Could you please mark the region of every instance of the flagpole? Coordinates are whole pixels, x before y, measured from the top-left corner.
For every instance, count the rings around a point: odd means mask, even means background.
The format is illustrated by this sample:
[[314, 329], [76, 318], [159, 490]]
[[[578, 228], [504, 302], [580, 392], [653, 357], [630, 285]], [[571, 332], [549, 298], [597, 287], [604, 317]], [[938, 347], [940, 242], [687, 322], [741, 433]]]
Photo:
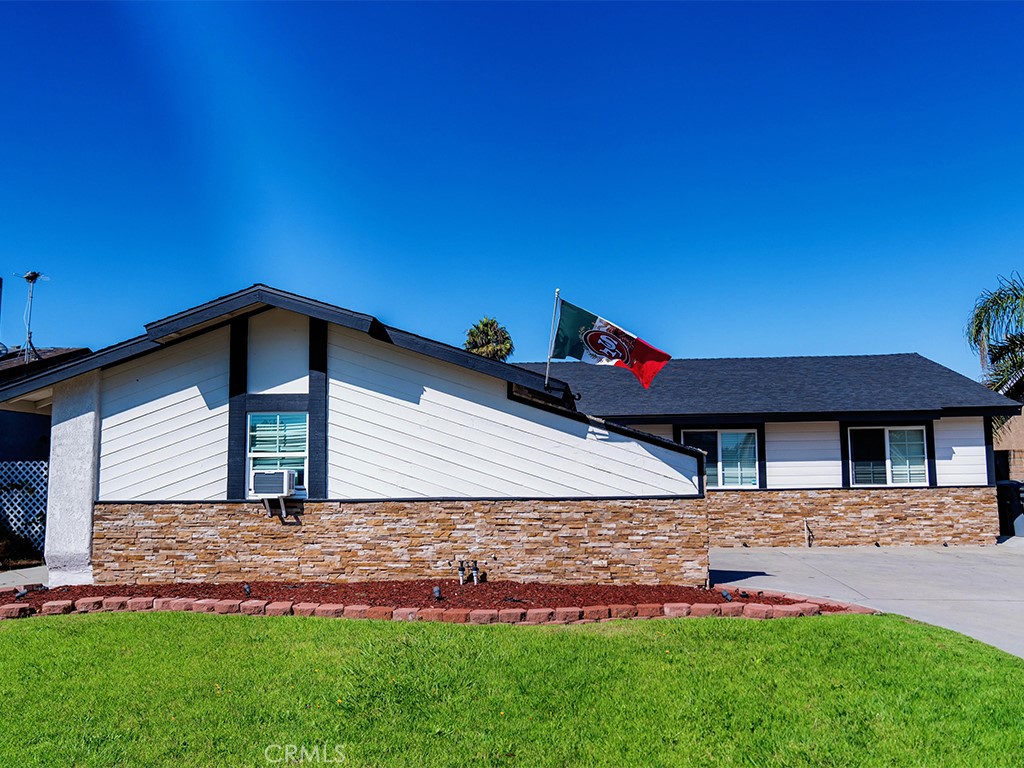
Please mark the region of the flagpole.
[[558, 313], [560, 297], [560, 289], [556, 288], [554, 302], [549, 340], [549, 349], [547, 358], [544, 387], [546, 392], [548, 389], [549, 375], [555, 337], [556, 320]]

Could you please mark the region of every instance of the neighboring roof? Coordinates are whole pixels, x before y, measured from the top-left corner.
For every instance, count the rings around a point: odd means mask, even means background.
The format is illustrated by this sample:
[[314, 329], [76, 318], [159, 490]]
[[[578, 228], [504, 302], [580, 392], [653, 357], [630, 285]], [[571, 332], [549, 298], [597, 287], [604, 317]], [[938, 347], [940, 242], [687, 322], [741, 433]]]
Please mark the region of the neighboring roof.
[[23, 348], [15, 347], [0, 357], [0, 384], [14, 381], [84, 356], [91, 352], [86, 348], [63, 348], [59, 347], [35, 349], [26, 361]]
[[[630, 371], [618, 367], [571, 362], [552, 362], [551, 375], [568, 383], [578, 397], [580, 410], [607, 418], [623, 418], [639, 424], [646, 417], [680, 417], [752, 417], [772, 416], [794, 420], [816, 415], [866, 417], [872, 414], [893, 412], [940, 415], [1019, 415], [1021, 405], [950, 369], [914, 353], [881, 355], [703, 359], [673, 359], [666, 364], [647, 391], [642, 388]], [[520, 367], [543, 374], [545, 363], [527, 363]]]
[[[272, 307], [284, 309], [364, 332], [381, 341], [540, 392], [544, 391], [544, 375], [530, 372], [516, 366], [481, 357], [464, 350], [385, 325], [371, 315], [355, 312], [260, 284], [250, 287], [146, 325], [144, 334], [14, 382], [0, 381], [0, 402], [11, 400], [89, 371], [110, 366], [162, 348], [168, 344], [223, 324], [232, 318]], [[571, 396], [566, 383], [552, 379], [547, 388], [547, 396], [571, 404]]]

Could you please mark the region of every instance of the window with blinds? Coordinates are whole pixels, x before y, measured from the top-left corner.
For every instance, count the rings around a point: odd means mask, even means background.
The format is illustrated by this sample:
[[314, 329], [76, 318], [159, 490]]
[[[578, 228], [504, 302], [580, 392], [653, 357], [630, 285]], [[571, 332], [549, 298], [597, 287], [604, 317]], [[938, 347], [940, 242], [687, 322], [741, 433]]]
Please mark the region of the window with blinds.
[[752, 431], [738, 432], [734, 431], [724, 432], [719, 433], [721, 482], [722, 486], [743, 486], [756, 487], [758, 483], [757, 476], [757, 453], [756, 432]]
[[921, 428], [850, 428], [849, 438], [852, 485], [926, 485], [928, 481], [925, 430]]
[[257, 470], [292, 469], [296, 471], [296, 486], [304, 488], [308, 461], [308, 415], [304, 413], [253, 413], [248, 415], [248, 454], [250, 471]]
[[893, 484], [927, 484], [927, 476], [924, 429], [890, 429], [888, 433], [889, 451], [891, 470], [891, 479]]
[[712, 488], [739, 487], [758, 487], [757, 444], [757, 434], [755, 430], [697, 430], [681, 432], [682, 442], [686, 445], [704, 450], [707, 454], [706, 463], [707, 487]]

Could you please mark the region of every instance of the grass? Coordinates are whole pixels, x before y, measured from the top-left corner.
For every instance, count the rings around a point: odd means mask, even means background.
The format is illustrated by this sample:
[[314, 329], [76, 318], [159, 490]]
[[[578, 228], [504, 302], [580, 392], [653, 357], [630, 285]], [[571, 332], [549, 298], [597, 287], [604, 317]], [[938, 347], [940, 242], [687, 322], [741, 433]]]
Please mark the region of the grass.
[[764, 622], [731, 619], [625, 622], [565, 627], [469, 627], [453, 625], [160, 613], [53, 617], [0, 623], [0, 765], [132, 765], [215, 766], [285, 764], [285, 745], [307, 748], [304, 765], [325, 764], [324, 756], [344, 766], [497, 766], [1012, 765], [1024, 757], [1024, 662], [955, 633], [893, 617], [843, 616]]

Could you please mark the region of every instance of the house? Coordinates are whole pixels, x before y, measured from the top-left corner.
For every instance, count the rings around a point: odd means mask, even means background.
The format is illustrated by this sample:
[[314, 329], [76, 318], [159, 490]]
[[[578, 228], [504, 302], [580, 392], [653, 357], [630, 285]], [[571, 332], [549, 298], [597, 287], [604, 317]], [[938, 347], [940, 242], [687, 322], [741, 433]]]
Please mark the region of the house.
[[[551, 364], [551, 374], [570, 386], [582, 411], [706, 451], [710, 538], [713, 546], [754, 546], [822, 544], [980, 543], [993, 540], [998, 532], [992, 430], [992, 419], [1020, 414], [1022, 405], [917, 354], [671, 360], [647, 391], [635, 386], [628, 370], [560, 361]], [[544, 363], [521, 366], [542, 373]]]
[[[47, 416], [51, 424], [45, 553], [51, 584], [272, 580], [338, 581], [454, 577], [460, 560], [477, 560], [493, 577], [537, 581], [706, 583], [708, 539], [703, 452], [621, 425], [609, 424], [577, 410], [567, 384], [512, 365], [492, 361], [384, 324], [376, 318], [258, 284], [147, 325], [143, 335], [0, 386], [0, 408]], [[298, 488], [290, 507], [297, 515], [277, 515], [252, 493], [252, 472], [280, 469], [294, 471]]]
[[[13, 548], [23, 551], [42, 551], [44, 542], [47, 465], [49, 453], [50, 418], [33, 411], [0, 411], [0, 550], [5, 550], [12, 537], [22, 541]], [[90, 350], [78, 348], [41, 348], [33, 351], [27, 360], [21, 348], [15, 347], [0, 354], [0, 386], [38, 373], [48, 368], [70, 361], [87, 354]]]
[[[49, 428], [49, 417], [38, 412], [0, 411], [0, 463], [9, 462], [46, 460], [48, 456]], [[30, 359], [26, 359], [24, 352], [19, 346], [0, 354], [0, 386], [10, 383], [88, 354], [90, 350], [81, 348], [44, 348], [33, 351]]]
[[995, 433], [994, 445], [997, 476], [997, 480], [1013, 480], [1019, 482], [1024, 482], [1024, 416], [1016, 416], [1006, 420], [1003, 424]]

